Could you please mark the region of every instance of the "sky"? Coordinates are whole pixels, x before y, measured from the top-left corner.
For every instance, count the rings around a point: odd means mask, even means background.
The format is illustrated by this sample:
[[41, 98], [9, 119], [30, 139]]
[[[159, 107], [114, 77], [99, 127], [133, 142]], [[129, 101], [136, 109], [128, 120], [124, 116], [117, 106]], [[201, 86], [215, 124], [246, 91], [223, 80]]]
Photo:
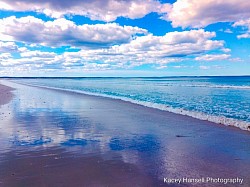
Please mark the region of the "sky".
[[40, 1], [34, 0], [0, 0], [0, 76], [86, 76], [185, 76], [192, 75], [196, 76], [233, 75], [250, 75], [250, 1], [246, 0], [127, 0], [47, 0]]

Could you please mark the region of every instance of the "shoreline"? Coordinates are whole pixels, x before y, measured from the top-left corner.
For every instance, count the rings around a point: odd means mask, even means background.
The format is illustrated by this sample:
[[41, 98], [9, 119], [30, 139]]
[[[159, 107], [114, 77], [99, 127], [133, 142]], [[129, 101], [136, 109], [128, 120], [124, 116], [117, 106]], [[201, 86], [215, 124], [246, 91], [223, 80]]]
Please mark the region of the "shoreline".
[[[250, 165], [249, 133], [236, 128], [232, 128], [206, 121], [202, 121], [188, 116], [180, 115], [119, 100], [49, 89], [33, 87], [11, 83], [6, 85], [16, 88], [15, 96], [11, 102], [5, 105], [0, 110], [7, 113], [12, 112], [1, 122], [0, 131], [0, 168], [0, 186], [17, 186], [21, 184], [28, 186], [57, 186], [63, 184], [67, 186], [73, 185], [98, 186], [108, 185], [113, 186], [164, 186], [163, 178], [199, 178], [203, 177], [222, 178], [244, 178], [243, 186], [248, 186], [250, 182], [250, 173], [248, 169]], [[199, 186], [202, 184], [186, 183], [177, 186]], [[217, 186], [214, 184], [205, 182], [203, 186]], [[234, 183], [227, 186], [236, 186]]]
[[184, 109], [177, 109], [170, 107], [168, 107], [162, 104], [151, 103], [147, 102], [142, 102], [134, 100], [128, 98], [124, 98], [102, 94], [93, 93], [89, 92], [74, 90], [57, 88], [53, 87], [42, 86], [29, 84], [19, 83], [16, 84], [21, 84], [27, 86], [51, 90], [60, 91], [70, 93], [74, 93], [86, 95], [88, 96], [99, 97], [106, 99], [110, 99], [118, 101], [127, 102], [137, 105], [166, 112], [189, 117], [203, 121], [214, 123], [218, 125], [222, 125], [230, 128], [234, 128], [249, 132], [250, 134], [250, 122], [238, 120], [233, 118], [229, 118], [222, 116], [218, 116], [208, 115], [200, 112], [188, 111]]

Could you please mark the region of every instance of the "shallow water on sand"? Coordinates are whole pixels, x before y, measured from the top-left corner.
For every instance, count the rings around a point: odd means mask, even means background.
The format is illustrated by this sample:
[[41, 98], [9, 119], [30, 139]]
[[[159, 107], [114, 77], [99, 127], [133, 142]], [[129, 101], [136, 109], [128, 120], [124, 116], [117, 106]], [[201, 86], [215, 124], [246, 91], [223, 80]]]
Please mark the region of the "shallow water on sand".
[[[212, 177], [232, 178], [239, 177], [244, 179], [244, 186], [248, 186], [250, 182], [250, 157], [250, 142], [249, 133], [232, 128], [225, 127], [204, 121], [200, 121], [186, 116], [182, 116], [121, 101], [99, 97], [89, 96], [81, 94], [30, 87], [8, 82], [3, 83], [16, 88], [14, 99], [8, 104], [1, 106], [0, 125], [0, 186], [114, 186], [167, 186], [163, 182], [164, 177], [173, 178], [191, 177], [189, 178]], [[201, 186], [200, 184], [181, 184], [185, 186]], [[206, 183], [201, 185], [203, 186], [215, 186], [211, 183]], [[238, 186], [233, 184], [227, 186]]]

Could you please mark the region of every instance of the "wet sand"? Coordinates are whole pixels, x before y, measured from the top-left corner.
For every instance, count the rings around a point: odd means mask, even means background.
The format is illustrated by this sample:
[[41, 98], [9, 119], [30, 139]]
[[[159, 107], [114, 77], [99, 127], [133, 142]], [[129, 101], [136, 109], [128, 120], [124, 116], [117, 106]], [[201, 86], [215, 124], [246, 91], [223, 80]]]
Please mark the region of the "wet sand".
[[11, 91], [15, 90], [14, 89], [10, 87], [4, 85], [0, 85], [0, 106], [6, 104], [12, 99], [13, 95]]
[[[209, 122], [141, 106], [118, 100], [54, 90], [31, 87], [3, 81], [4, 84], [16, 90], [0, 91], [4, 95], [12, 93], [16, 96], [5, 101], [0, 109], [0, 187], [21, 186], [157, 186], [250, 186], [250, 136], [249, 132], [244, 131], [231, 127], [227, 127]], [[195, 183], [167, 184], [163, 182], [164, 178], [183, 178], [181, 177], [194, 178], [210, 177], [217, 178], [243, 178], [243, 185], [236, 184], [208, 183]]]

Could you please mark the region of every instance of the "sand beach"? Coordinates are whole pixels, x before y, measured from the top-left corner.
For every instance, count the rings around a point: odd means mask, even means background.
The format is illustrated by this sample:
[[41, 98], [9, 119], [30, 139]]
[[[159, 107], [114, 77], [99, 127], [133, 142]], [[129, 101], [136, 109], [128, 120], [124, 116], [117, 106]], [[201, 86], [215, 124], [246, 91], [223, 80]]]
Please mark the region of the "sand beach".
[[[249, 132], [232, 127], [228, 127], [210, 122], [138, 105], [123, 101], [95, 96], [23, 85], [1, 79], [0, 94], [0, 187], [34, 186], [173, 186], [250, 186], [250, 146]], [[243, 183], [229, 181], [224, 185], [225, 179], [238, 179], [243, 179]], [[208, 177], [221, 180], [202, 181], [201, 179], [207, 180]], [[181, 179], [180, 184], [171, 179]], [[198, 179], [189, 182], [183, 179]]]

